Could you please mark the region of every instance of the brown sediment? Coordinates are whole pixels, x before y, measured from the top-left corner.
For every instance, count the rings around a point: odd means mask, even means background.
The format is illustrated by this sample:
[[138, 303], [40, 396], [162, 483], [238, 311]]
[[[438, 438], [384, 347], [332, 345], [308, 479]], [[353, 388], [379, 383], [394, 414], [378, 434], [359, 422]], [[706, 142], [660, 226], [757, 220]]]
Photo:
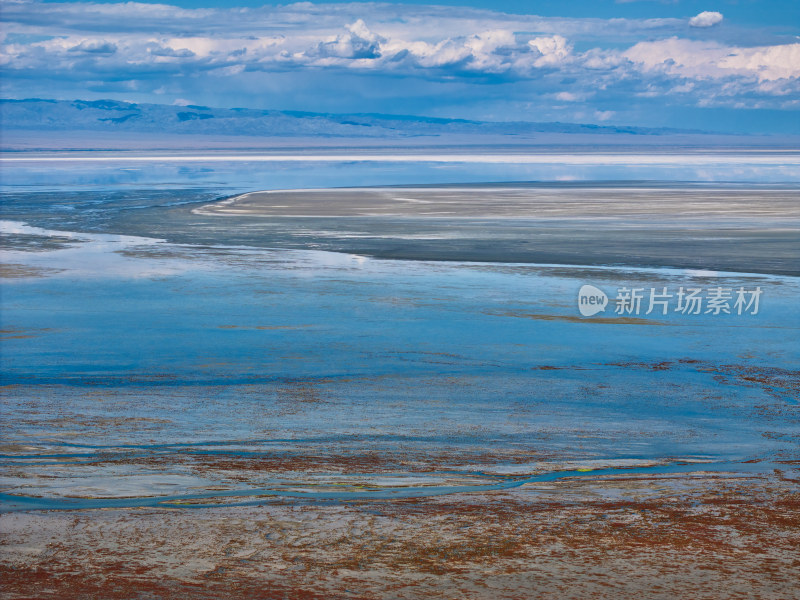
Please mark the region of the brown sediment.
[[634, 317], [584, 317], [573, 315], [542, 314], [513, 311], [500, 312], [494, 311], [484, 311], [484, 314], [495, 316], [523, 318], [538, 320], [593, 324], [616, 324], [665, 326], [669, 324], [660, 321]]
[[792, 370], [783, 368], [766, 366], [734, 365], [709, 366], [708, 370], [716, 373], [721, 383], [736, 385], [743, 385], [759, 387], [763, 389], [769, 394], [774, 395], [779, 391], [787, 392], [793, 396], [796, 401], [800, 400], [800, 370]]
[[262, 506], [198, 509], [162, 508], [5, 514], [1, 519], [0, 569], [5, 598], [186, 598], [456, 598], [497, 600], [531, 598], [793, 598], [800, 569], [800, 493], [795, 483], [770, 475], [721, 477], [698, 475], [571, 480], [563, 485], [535, 484], [518, 490], [392, 501], [359, 501], [333, 504], [276, 500]]
[[608, 366], [663, 371], [686, 365], [694, 367], [696, 371], [713, 374], [715, 380], [719, 383], [736, 386], [760, 387], [768, 394], [782, 400], [789, 397], [800, 401], [800, 370], [796, 370], [766, 365], [716, 364], [687, 358], [676, 361], [668, 361], [650, 362], [644, 361], [612, 362], [604, 363]]
[[55, 274], [65, 269], [38, 267], [15, 263], [0, 263], [0, 278], [14, 279], [17, 278], [25, 278], [44, 277]]
[[243, 330], [292, 330], [310, 328], [315, 326], [309, 324], [299, 325], [269, 325], [247, 326], [229, 324], [227, 325], [219, 325], [218, 329]]
[[87, 240], [65, 236], [53, 235], [28, 234], [19, 232], [13, 233], [0, 232], [0, 249], [12, 251], [37, 252], [45, 252], [64, 249], [78, 245]]
[[[435, 473], [456, 469], [481, 469], [490, 472], [497, 466], [530, 466], [526, 471], [532, 473], [541, 468], [541, 461], [553, 459], [552, 455], [531, 450], [519, 451], [514, 450], [490, 452], [459, 449], [421, 449], [417, 451], [380, 451], [349, 450], [330, 451], [325, 448], [319, 448], [265, 451], [256, 455], [238, 455], [234, 448], [226, 452], [217, 450], [215, 454], [204, 454], [203, 449], [187, 448], [176, 452], [139, 454], [135, 451], [121, 457], [116, 450], [110, 455], [101, 453], [81, 458], [83, 464], [101, 465], [107, 463], [152, 468], [184, 468], [199, 477], [256, 484], [260, 476], [290, 474], [322, 474], [397, 473], [416, 474]], [[137, 423], [114, 423], [110, 422], [94, 425], [114, 425], [119, 428]]]
[[628, 368], [641, 368], [653, 371], [661, 371], [668, 370], [674, 367], [675, 363], [668, 361], [663, 361], [659, 362], [612, 362], [606, 363], [607, 365]]
[[162, 259], [174, 259], [187, 260], [202, 257], [204, 254], [201, 249], [196, 249], [173, 244], [168, 246], [162, 245], [143, 245], [139, 247], [116, 250], [115, 252], [120, 255], [131, 258]]
[[311, 381], [306, 383], [299, 383], [288, 386], [280, 387], [276, 389], [278, 400], [282, 401], [297, 402], [306, 404], [309, 403], [317, 404], [326, 402], [318, 390], [319, 384]]
[[190, 465], [199, 474], [215, 473], [221, 470], [240, 473], [259, 472], [279, 473], [284, 472], [309, 473], [317, 472], [332, 473], [381, 473], [402, 471], [406, 473], [428, 473], [480, 464], [485, 468], [500, 465], [521, 465], [545, 459], [546, 455], [532, 451], [520, 452], [477, 452], [430, 450], [421, 450], [417, 452], [364, 452], [350, 453], [278, 452], [267, 455], [261, 455], [256, 458], [219, 455], [210, 457], [204, 456], [194, 456]]
[[49, 328], [25, 329], [8, 328], [4, 329], [0, 329], [0, 340], [23, 339], [33, 338], [43, 333], [55, 331], [54, 329]]

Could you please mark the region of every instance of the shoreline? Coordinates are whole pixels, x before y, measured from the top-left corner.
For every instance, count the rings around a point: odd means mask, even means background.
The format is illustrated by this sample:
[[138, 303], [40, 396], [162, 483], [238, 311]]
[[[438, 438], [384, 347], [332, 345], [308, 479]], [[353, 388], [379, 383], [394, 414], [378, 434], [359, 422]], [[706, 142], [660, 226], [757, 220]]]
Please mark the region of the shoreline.
[[[543, 274], [553, 271], [563, 274], [565, 269], [574, 270], [573, 277], [578, 276], [581, 271], [586, 271], [585, 277], [596, 277], [602, 273], [606, 277], [645, 274], [666, 278], [683, 276], [691, 279], [718, 278], [757, 278], [762, 279], [799, 277], [798, 274], [711, 270], [672, 266], [649, 266], [633, 264], [625, 265], [578, 263], [539, 263], [449, 259], [388, 258], [378, 256], [369, 256], [334, 250], [313, 249], [300, 247], [294, 248], [220, 244], [212, 247], [203, 246], [204, 250], [212, 251], [271, 252], [288, 250], [299, 255], [321, 256], [330, 255], [357, 260], [366, 258], [386, 262], [434, 264], [440, 263], [468, 268], [501, 268], [534, 270]], [[59, 267], [50, 271], [43, 265], [50, 262], [44, 253], [89, 247], [94, 244], [118, 244], [125, 250], [116, 250], [128, 256], [137, 256], [137, 248], [152, 248], [182, 246], [162, 238], [74, 229], [51, 229], [31, 225], [26, 221], [0, 218], [0, 236], [26, 236], [38, 241], [27, 243], [21, 247], [16, 247], [11, 239], [0, 246], [11, 261], [1, 261], [6, 265], [16, 265], [34, 270], [42, 268], [49, 277], [61, 274], [70, 275], [69, 269]], [[50, 248], [46, 238], [60, 238]], [[143, 258], [147, 256], [144, 250], [140, 253]], [[40, 277], [33, 272], [30, 277]], [[24, 275], [8, 275], [14, 278]]]
[[713, 189], [652, 183], [648, 186], [522, 186], [511, 184], [471, 186], [407, 186], [249, 192], [188, 209], [192, 219], [212, 217], [203, 227], [214, 228], [213, 218], [222, 219], [217, 228], [227, 227], [222, 234], [248, 246], [274, 242], [274, 246], [317, 249], [388, 259], [452, 262], [468, 262], [691, 269], [790, 276], [800, 276], [796, 258], [800, 253], [800, 207], [797, 190], [742, 186]]

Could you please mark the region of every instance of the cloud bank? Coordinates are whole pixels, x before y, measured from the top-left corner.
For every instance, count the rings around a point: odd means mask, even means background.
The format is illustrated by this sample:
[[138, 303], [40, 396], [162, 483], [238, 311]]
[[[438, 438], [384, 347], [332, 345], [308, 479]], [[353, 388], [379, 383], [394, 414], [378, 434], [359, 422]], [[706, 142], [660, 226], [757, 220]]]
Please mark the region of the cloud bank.
[[250, 104], [258, 97], [263, 107], [295, 103], [304, 109], [371, 109], [384, 101], [395, 113], [405, 100], [410, 112], [425, 104], [425, 98], [447, 91], [448, 99], [440, 98], [439, 106], [492, 119], [503, 115], [485, 113], [535, 111], [605, 120], [648, 98], [677, 105], [794, 110], [800, 102], [800, 43], [767, 39], [760, 45], [738, 43], [718, 26], [724, 16], [708, 10], [688, 19], [589, 19], [509, 15], [485, 10], [364, 3], [320, 5], [305, 2], [275, 7], [214, 9], [185, 9], [167, 5], [138, 4], [42, 3], [32, 0], [5, 0], [0, 65], [4, 73], [4, 94], [19, 97], [36, 95], [49, 88], [64, 97], [83, 89], [95, 95], [123, 94], [132, 99], [169, 103], [178, 99], [232, 106]]

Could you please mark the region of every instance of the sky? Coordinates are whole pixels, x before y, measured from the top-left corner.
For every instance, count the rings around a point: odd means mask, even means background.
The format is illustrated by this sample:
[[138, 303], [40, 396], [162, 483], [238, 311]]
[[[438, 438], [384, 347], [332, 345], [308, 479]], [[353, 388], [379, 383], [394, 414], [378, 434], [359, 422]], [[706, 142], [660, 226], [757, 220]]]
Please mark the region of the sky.
[[0, 43], [1, 94], [7, 98], [99, 99], [340, 113], [385, 113], [502, 121], [551, 121], [667, 127], [737, 132], [800, 133], [800, 3], [795, 0], [440, 0], [437, 5], [418, 0], [391, 3], [347, 2], [281, 4], [259, 0], [174, 0], [170, 5], [151, 2], [56, 2], [36, 0], [2, 0]]

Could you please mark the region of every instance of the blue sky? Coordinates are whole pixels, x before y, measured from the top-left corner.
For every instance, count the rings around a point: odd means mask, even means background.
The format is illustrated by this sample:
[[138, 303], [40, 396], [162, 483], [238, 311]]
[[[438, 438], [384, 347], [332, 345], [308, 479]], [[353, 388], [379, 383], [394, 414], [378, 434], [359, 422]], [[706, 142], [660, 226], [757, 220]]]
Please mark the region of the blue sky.
[[[543, 16], [576, 16], [600, 18], [632, 18], [636, 19], [666, 17], [680, 18], [694, 15], [706, 10], [722, 11], [729, 21], [747, 25], [756, 24], [782, 26], [800, 22], [800, 3], [793, 0], [766, 1], [762, 0], [680, 0], [499, 0], [441, 0], [434, 2], [423, 0], [407, 0], [390, 3], [408, 5], [435, 5], [477, 8], [519, 14], [535, 14]], [[225, 8], [233, 5], [243, 7], [280, 6], [290, 2], [259, 0], [203, 0], [180, 0], [169, 2], [145, 1], [151, 4], [169, 4], [184, 8]], [[349, 0], [332, 0], [327, 4], [347, 4]], [[100, 3], [113, 3], [113, 0], [104, 0]], [[45, 0], [52, 3], [57, 0]]]
[[2, 40], [3, 97], [104, 98], [143, 102], [334, 112], [374, 112], [494, 120], [555, 121], [697, 128], [731, 131], [800, 133], [800, 2], [737, 0], [541, 0], [444, 0], [435, 5], [422, 2], [290, 4], [245, 0], [237, 2], [175, 0], [171, 3], [45, 2], [37, 0], [4, 0]]

